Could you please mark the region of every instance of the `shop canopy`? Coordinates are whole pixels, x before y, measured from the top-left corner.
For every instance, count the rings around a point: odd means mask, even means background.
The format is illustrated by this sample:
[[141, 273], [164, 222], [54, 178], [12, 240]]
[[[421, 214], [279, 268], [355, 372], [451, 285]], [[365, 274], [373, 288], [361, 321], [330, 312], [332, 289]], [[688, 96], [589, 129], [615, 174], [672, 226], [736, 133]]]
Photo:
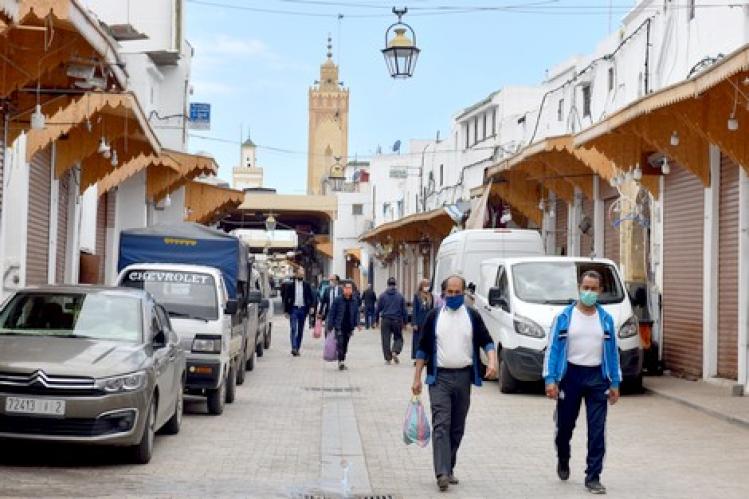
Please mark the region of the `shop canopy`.
[[227, 188], [217, 186], [195, 180], [186, 183], [185, 196], [185, 207], [188, 213], [187, 218], [189, 221], [207, 224], [213, 223], [220, 218], [226, 213], [235, 209], [242, 203], [244, 196], [243, 192]]
[[426, 239], [439, 241], [448, 235], [454, 226], [454, 222], [445, 208], [439, 208], [428, 212], [413, 214], [392, 222], [384, 223], [362, 235], [359, 240], [373, 244], [388, 241], [396, 243], [402, 242], [409, 243], [416, 243]]

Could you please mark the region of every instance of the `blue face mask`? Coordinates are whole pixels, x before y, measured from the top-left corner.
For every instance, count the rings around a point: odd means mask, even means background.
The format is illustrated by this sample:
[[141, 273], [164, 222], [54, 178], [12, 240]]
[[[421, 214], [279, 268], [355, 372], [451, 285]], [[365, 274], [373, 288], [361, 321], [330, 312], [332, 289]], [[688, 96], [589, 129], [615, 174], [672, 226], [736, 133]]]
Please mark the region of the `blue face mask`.
[[464, 294], [453, 296], [448, 296], [445, 300], [446, 306], [452, 310], [456, 310], [461, 307], [464, 303]]
[[580, 291], [580, 300], [585, 306], [590, 307], [594, 306], [598, 300], [598, 293], [591, 291]]

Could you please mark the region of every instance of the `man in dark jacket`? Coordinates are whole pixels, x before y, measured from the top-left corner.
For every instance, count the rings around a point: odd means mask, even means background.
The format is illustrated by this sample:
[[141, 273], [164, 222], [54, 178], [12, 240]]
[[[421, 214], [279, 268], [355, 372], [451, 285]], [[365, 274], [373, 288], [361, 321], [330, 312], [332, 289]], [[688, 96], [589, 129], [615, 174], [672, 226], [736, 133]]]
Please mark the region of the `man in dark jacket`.
[[342, 292], [341, 288], [339, 285], [339, 275], [332, 274], [329, 278], [329, 286], [326, 288], [318, 308], [318, 317], [321, 319], [327, 324], [327, 319], [332, 305], [337, 298], [341, 296]]
[[359, 304], [353, 295], [353, 284], [350, 282], [345, 282], [342, 288], [342, 295], [334, 301], [328, 316], [329, 320], [329, 328], [335, 331], [337, 344], [338, 362], [339, 371], [347, 369], [345, 362], [350, 338], [355, 328], [360, 328], [359, 323]]
[[364, 292], [362, 296], [363, 301], [364, 305], [365, 319], [365, 325], [367, 329], [373, 327], [375, 322], [375, 315], [377, 298], [376, 294], [373, 289], [373, 285], [370, 283], [367, 288]]
[[291, 355], [298, 357], [302, 342], [306, 318], [310, 310], [314, 308], [316, 300], [312, 288], [308, 282], [304, 281], [305, 273], [304, 269], [300, 267], [295, 271], [295, 279], [284, 286], [282, 290], [282, 300], [284, 309], [284, 313], [290, 320]]
[[376, 320], [381, 326], [381, 331], [382, 349], [386, 364], [390, 364], [392, 361], [398, 364], [399, 360], [398, 356], [401, 352], [403, 345], [403, 338], [402, 329], [408, 318], [408, 314], [404, 297], [396, 288], [396, 280], [392, 277], [388, 279], [388, 289], [378, 297], [376, 309]]
[[465, 429], [465, 423], [470, 403], [471, 384], [482, 386], [479, 351], [483, 348], [488, 358], [485, 378], [492, 379], [497, 375], [497, 356], [493, 341], [481, 317], [475, 309], [464, 305], [465, 281], [459, 275], [448, 278], [444, 307], [436, 308], [429, 312], [423, 325], [412, 388], [413, 394], [419, 396], [422, 390], [421, 376], [423, 368], [428, 367], [426, 380], [429, 390], [433, 429], [432, 436], [434, 469], [440, 491], [446, 491], [450, 485], [459, 483], [453, 472], [456, 464], [457, 454]]

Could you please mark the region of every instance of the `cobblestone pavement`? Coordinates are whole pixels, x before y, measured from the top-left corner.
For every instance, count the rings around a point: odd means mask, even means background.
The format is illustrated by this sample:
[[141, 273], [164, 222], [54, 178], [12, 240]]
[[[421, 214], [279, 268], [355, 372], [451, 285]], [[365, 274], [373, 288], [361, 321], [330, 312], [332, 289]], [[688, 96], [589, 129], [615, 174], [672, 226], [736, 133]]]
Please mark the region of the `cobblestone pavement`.
[[[424, 449], [402, 444], [401, 425], [408, 399], [412, 372], [408, 347], [400, 366], [385, 366], [379, 348], [379, 334], [373, 331], [357, 332], [351, 342], [348, 371], [341, 372], [321, 361], [322, 341], [307, 336], [300, 359], [289, 356], [286, 322], [281, 318], [275, 318], [273, 345], [237, 392], [237, 400], [219, 417], [206, 416], [204, 402], [189, 402], [181, 434], [157, 438], [154, 460], [148, 466], [125, 465], [121, 454], [104, 449], [0, 443], [0, 496], [259, 497], [293, 497], [325, 490], [331, 498], [341, 491], [341, 459], [349, 462], [348, 479], [354, 493], [391, 494], [403, 498], [453, 497], [458, 498], [583, 497], [585, 425], [581, 418], [573, 443], [572, 478], [565, 484], [556, 480], [552, 420], [553, 405], [539, 394], [501, 395], [495, 382], [474, 391], [468, 425], [456, 472], [462, 483], [439, 495], [431, 473], [431, 446]], [[749, 431], [654, 395], [626, 396], [609, 412], [608, 451], [603, 480], [611, 497], [744, 498], [749, 487]]]

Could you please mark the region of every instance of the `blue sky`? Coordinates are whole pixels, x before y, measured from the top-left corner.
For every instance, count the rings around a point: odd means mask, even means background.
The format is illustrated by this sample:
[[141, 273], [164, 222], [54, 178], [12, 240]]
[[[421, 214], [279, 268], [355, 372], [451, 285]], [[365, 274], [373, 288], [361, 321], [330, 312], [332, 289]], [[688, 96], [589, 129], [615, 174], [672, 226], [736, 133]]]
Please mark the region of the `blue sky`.
[[[221, 141], [240, 141], [240, 127], [251, 130], [253, 140], [259, 145], [258, 161], [265, 171], [265, 185], [284, 193], [303, 193], [306, 185], [307, 113], [307, 90], [319, 74], [319, 65], [324, 61], [326, 38], [330, 31], [334, 40], [334, 57], [340, 61], [342, 79], [351, 92], [350, 105], [349, 154], [364, 158], [374, 153], [378, 145], [388, 149], [396, 140], [434, 137], [438, 129], [446, 134], [452, 114], [506, 85], [532, 85], [542, 81], [545, 70], [576, 54], [590, 53], [609, 30], [608, 11], [569, 11], [564, 5], [609, 5], [605, 0], [536, 0], [552, 5], [542, 13], [491, 12], [430, 16], [420, 16], [413, 10], [403, 19], [415, 29], [421, 53], [413, 79], [395, 81], [389, 78], [380, 50], [384, 44], [384, 31], [395, 19], [388, 10], [323, 4], [336, 2], [320, 1], [305, 5], [287, 0], [207, 0], [218, 4], [331, 14], [331, 17], [307, 17], [244, 11], [187, 0], [187, 35], [196, 50], [193, 69], [194, 102], [209, 102], [212, 106], [212, 130], [192, 132], [219, 140], [190, 139], [190, 151], [206, 151], [215, 156], [221, 166], [220, 177], [230, 181], [231, 169], [239, 161], [238, 145]], [[411, 0], [410, 6], [457, 5], [502, 5], [528, 3], [534, 0], [472, 1]], [[615, 0], [614, 25], [633, 1]], [[341, 2], [388, 6], [393, 3], [370, 0], [352, 0]], [[375, 14], [383, 17], [355, 18], [355, 14]], [[338, 11], [344, 14], [339, 34]], [[290, 152], [274, 151], [266, 147], [282, 149]]]

